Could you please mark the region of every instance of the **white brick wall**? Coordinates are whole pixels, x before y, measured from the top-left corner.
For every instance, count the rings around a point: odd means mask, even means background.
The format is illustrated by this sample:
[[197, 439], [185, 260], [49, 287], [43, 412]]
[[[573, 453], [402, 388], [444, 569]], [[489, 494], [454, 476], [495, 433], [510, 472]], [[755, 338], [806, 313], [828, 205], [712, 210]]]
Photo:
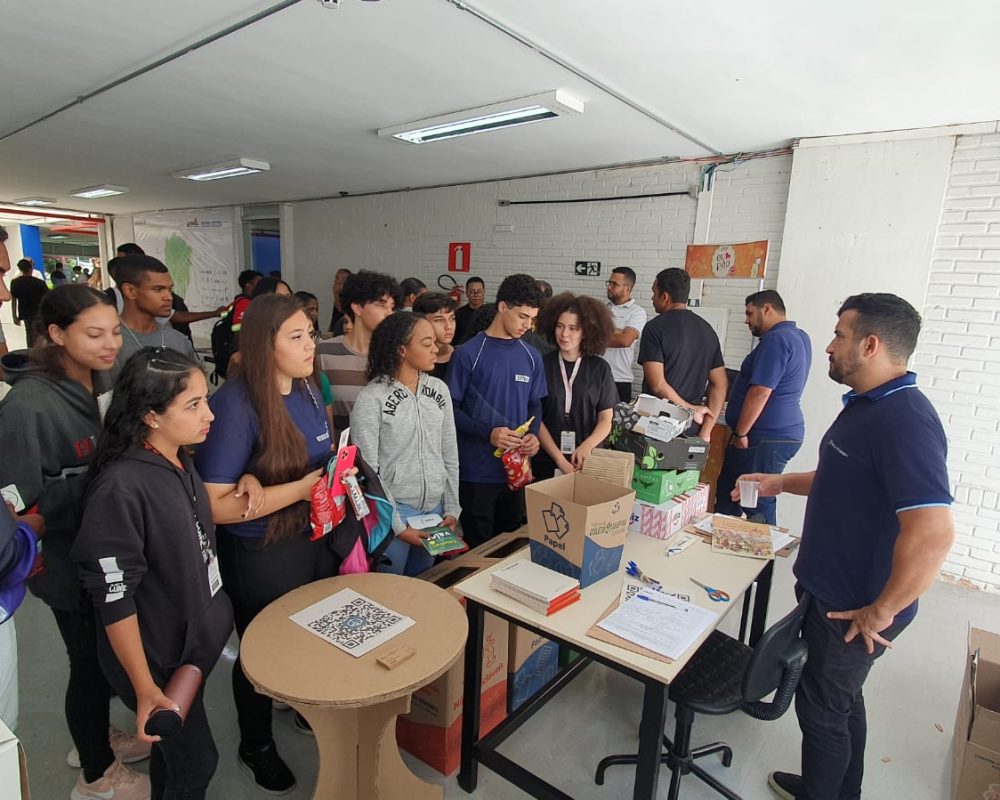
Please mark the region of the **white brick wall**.
[[958, 137], [953, 155], [951, 171], [936, 240], [924, 312], [924, 330], [913, 362], [921, 384], [941, 415], [949, 440], [949, 470], [955, 497], [956, 542], [944, 566], [945, 572], [993, 591], [1000, 591], [1000, 378], [1000, 134]]
[[[293, 206], [296, 288], [314, 291], [321, 299], [321, 319], [329, 310], [332, 277], [337, 266], [378, 269], [400, 277], [417, 276], [433, 287], [446, 268], [449, 241], [472, 242], [472, 273], [486, 279], [488, 297], [507, 274], [523, 271], [550, 282], [556, 292], [568, 290], [604, 298], [604, 282], [613, 266], [630, 266], [639, 274], [635, 295], [651, 316], [650, 286], [657, 271], [670, 266], [682, 266], [686, 246], [693, 241], [697, 203], [687, 197], [528, 206], [498, 206], [498, 200], [530, 200], [628, 195], [665, 191], [684, 191], [700, 182], [701, 165], [675, 165], [595, 171], [372, 196], [300, 203]], [[717, 171], [708, 236], [714, 242], [771, 238], [767, 286], [776, 285], [791, 158], [785, 156], [753, 160]], [[727, 361], [736, 368], [749, 350], [750, 339], [743, 322], [743, 298], [757, 286], [751, 281], [713, 282], [704, 295], [704, 304], [731, 308], [728, 342], [724, 344]], [[598, 279], [573, 276], [574, 260], [602, 261], [602, 274]], [[511, 232], [497, 231], [497, 226], [512, 226]]]

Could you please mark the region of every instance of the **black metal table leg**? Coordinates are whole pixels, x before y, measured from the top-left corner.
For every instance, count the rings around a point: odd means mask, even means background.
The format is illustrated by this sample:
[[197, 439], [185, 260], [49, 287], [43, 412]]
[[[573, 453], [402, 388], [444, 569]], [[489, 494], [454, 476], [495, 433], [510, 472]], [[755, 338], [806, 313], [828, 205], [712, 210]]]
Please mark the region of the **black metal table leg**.
[[461, 759], [458, 780], [460, 787], [469, 793], [476, 790], [478, 779], [478, 761], [475, 750], [475, 745], [479, 735], [481, 710], [480, 706], [482, 674], [482, 656], [484, 621], [484, 612], [483, 607], [471, 599], [466, 599], [466, 606], [468, 625], [468, 638], [466, 644], [463, 698], [463, 712], [461, 732]]
[[633, 800], [654, 800], [656, 796], [661, 759], [663, 737], [667, 712], [667, 686], [652, 680], [645, 680], [644, 685], [643, 707], [639, 733], [639, 747], [633, 795]]
[[774, 567], [774, 560], [769, 560], [756, 581], [757, 585], [748, 643], [750, 647], [755, 647], [765, 631]]

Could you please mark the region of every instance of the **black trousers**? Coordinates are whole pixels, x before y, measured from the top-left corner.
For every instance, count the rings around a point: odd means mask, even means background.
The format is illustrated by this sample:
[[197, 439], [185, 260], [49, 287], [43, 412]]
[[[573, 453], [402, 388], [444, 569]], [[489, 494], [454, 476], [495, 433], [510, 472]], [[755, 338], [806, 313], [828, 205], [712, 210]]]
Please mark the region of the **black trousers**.
[[[851, 622], [844, 620], [833, 620], [826, 617], [828, 611], [851, 609], [834, 609], [813, 598], [810, 602], [803, 628], [803, 635], [808, 645], [808, 659], [796, 692], [795, 707], [802, 735], [802, 776], [808, 800], [856, 800], [861, 797], [867, 727], [863, 691], [863, 685], [876, 658], [882, 655], [886, 648], [878, 644], [870, 655], [860, 634], [849, 645], [843, 641]], [[908, 621], [895, 623], [880, 634], [890, 642], [907, 626]], [[796, 586], [796, 594], [801, 596], [802, 588]]]
[[488, 484], [459, 481], [459, 500], [462, 509], [460, 519], [463, 537], [471, 548], [484, 543], [500, 533], [516, 530], [522, 526], [525, 520], [524, 490], [512, 491], [504, 484]]
[[65, 714], [71, 737], [78, 752], [85, 780], [89, 782], [99, 779], [113, 762], [115, 757], [109, 743], [109, 706], [112, 695], [112, 690], [100, 666], [97, 648], [97, 633], [95, 612], [90, 604], [81, 600], [80, 608], [72, 610], [51, 609], [69, 657], [69, 680], [65, 695]]
[[[253, 618], [271, 602], [292, 590], [311, 582], [338, 574], [339, 561], [324, 539], [313, 542], [303, 533], [288, 540], [268, 545], [261, 540], [233, 536], [220, 527], [217, 536], [221, 572], [224, 586], [232, 602], [237, 633], [241, 638]], [[241, 662], [237, 657], [232, 674], [233, 691], [241, 737], [241, 746], [247, 750], [262, 748], [272, 741], [272, 714], [271, 699], [256, 692], [242, 670]]]
[[[211, 732], [204, 704], [204, 684], [192, 703], [182, 728], [176, 734], [163, 738], [152, 746], [149, 769], [151, 789], [151, 800], [205, 800], [208, 786], [217, 768], [219, 757]], [[116, 689], [125, 704], [134, 712], [136, 708], [136, 698], [130, 685], [116, 685]]]
[[627, 403], [631, 402], [632, 396], [632, 383], [629, 381], [625, 382], [615, 382], [615, 383], [620, 401]]

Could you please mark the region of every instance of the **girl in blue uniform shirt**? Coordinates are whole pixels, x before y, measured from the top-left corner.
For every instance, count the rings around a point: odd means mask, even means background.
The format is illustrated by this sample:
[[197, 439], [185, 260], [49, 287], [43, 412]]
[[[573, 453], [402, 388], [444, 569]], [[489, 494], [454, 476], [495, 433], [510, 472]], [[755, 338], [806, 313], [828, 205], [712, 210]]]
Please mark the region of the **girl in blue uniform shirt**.
[[[314, 344], [311, 321], [293, 297], [267, 295], [255, 298], [244, 316], [240, 337], [241, 358], [237, 372], [211, 398], [210, 405], [216, 419], [206, 440], [196, 451], [196, 464], [208, 490], [216, 523], [222, 579], [233, 602], [236, 631], [241, 636], [256, 615], [272, 601], [301, 585], [337, 574], [338, 562], [324, 540], [310, 541], [309, 518], [311, 489], [331, 454], [332, 435], [314, 373]], [[295, 778], [278, 753], [272, 736], [271, 699], [256, 693], [237, 659], [233, 669], [233, 690], [241, 738], [238, 750], [239, 764], [262, 790], [281, 795], [294, 789]], [[255, 476], [264, 490], [247, 501], [236, 485], [244, 472]]]

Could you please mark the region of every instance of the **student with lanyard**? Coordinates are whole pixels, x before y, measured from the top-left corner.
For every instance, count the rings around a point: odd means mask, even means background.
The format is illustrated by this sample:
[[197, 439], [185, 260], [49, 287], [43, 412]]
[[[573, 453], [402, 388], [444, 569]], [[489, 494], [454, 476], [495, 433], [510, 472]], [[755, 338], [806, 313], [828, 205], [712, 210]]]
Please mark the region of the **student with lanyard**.
[[542, 424], [539, 435], [542, 451], [533, 459], [532, 470], [538, 480], [552, 477], [556, 468], [565, 473], [581, 470], [589, 454], [610, 434], [614, 404], [619, 400], [610, 365], [601, 357], [613, 332], [611, 317], [606, 308], [594, 298], [563, 293], [551, 299], [539, 315], [538, 333], [555, 342], [557, 349], [543, 356], [548, 394], [542, 401]]
[[122, 344], [119, 319], [112, 301], [103, 293], [86, 286], [70, 284], [47, 293], [39, 309], [39, 336], [34, 349], [8, 354], [2, 363], [11, 389], [0, 405], [0, 486], [19, 514], [36, 508], [46, 522], [43, 572], [29, 579], [29, 590], [51, 607], [69, 658], [69, 680], [65, 692], [65, 715], [75, 748], [67, 758], [69, 765], [83, 768], [73, 792], [77, 800], [100, 797], [117, 800], [148, 797], [149, 779], [123, 765], [148, 757], [149, 745], [116, 729], [109, 729], [110, 688], [97, 660], [95, 610], [82, 594], [77, 569], [68, 555], [79, 528], [87, 482], [87, 472], [101, 426], [101, 406], [109, 386], [107, 378]]
[[365, 460], [379, 475], [384, 488], [390, 492], [396, 503], [393, 525], [396, 537], [385, 552], [389, 562], [384, 571], [415, 576], [433, 566], [433, 558], [420, 543], [428, 535], [413, 528], [408, 521], [412, 516], [435, 514], [443, 518], [443, 524], [455, 530], [460, 510], [458, 499], [458, 455], [451, 397], [446, 384], [429, 374], [433, 368], [437, 351], [434, 328], [427, 320], [414, 313], [398, 313], [386, 318], [373, 332], [368, 357], [368, 383], [360, 393], [351, 413], [351, 437]]
[[[268, 294], [254, 300], [243, 319], [240, 344], [242, 357], [238, 370], [213, 396], [209, 402], [216, 419], [205, 442], [197, 449], [195, 462], [208, 490], [217, 530], [221, 575], [233, 603], [236, 631], [241, 637], [252, 619], [268, 604], [296, 587], [337, 574], [338, 562], [325, 540], [310, 541], [309, 518], [311, 489], [331, 455], [331, 432], [314, 375], [315, 347], [310, 320], [294, 298]], [[231, 673], [241, 738], [238, 750], [239, 763], [263, 791], [281, 795], [292, 790], [296, 780], [278, 753], [272, 736], [271, 699], [256, 693], [237, 660]], [[237, 484], [244, 472], [255, 475], [264, 490], [251, 494], [249, 504]]]
[[198, 691], [179, 731], [162, 739], [145, 734], [146, 721], [156, 709], [179, 709], [163, 691], [175, 669], [182, 665], [195, 665], [207, 677], [220, 655], [232, 630], [232, 607], [221, 583], [210, 500], [185, 448], [204, 440], [212, 422], [206, 379], [198, 363], [169, 349], [144, 348], [132, 357], [119, 375], [92, 466], [93, 476], [80, 529], [71, 553], [100, 620], [97, 646], [104, 673], [125, 704], [135, 713], [138, 737], [153, 744], [149, 774], [153, 798], [203, 799], [219, 760], [211, 733], [203, 701], [204, 683]]

